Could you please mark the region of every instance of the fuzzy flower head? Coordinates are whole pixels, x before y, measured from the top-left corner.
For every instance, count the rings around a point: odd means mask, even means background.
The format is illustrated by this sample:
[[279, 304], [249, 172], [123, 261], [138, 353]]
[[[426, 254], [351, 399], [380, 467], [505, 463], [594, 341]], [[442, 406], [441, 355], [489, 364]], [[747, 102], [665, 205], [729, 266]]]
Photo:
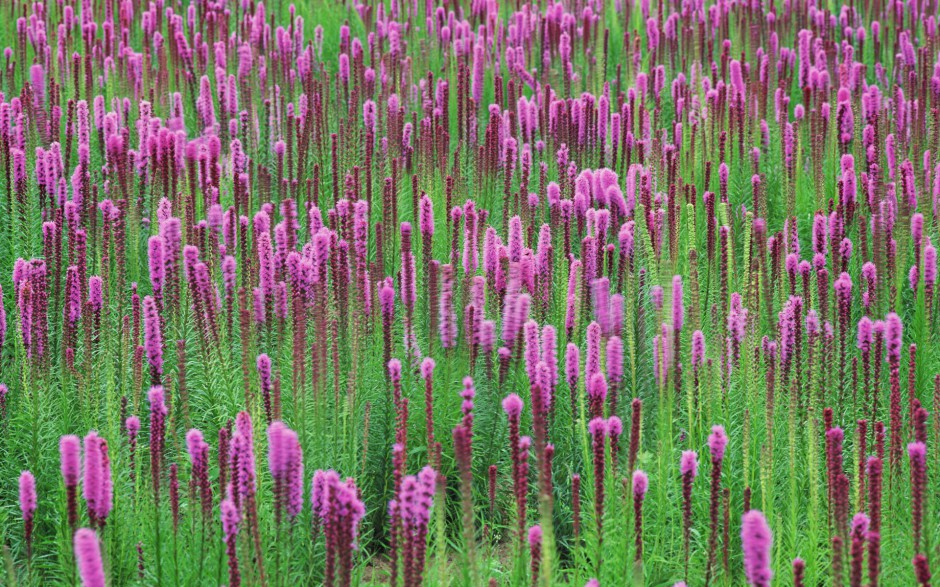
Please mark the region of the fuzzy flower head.
[[684, 476], [689, 475], [694, 479], [697, 475], [698, 464], [697, 457], [697, 453], [694, 451], [683, 451], [680, 462], [680, 473]]
[[632, 478], [632, 488], [634, 497], [638, 499], [642, 499], [648, 490], [649, 484], [648, 475], [641, 470], [634, 470]]
[[727, 320], [727, 325], [728, 331], [734, 341], [740, 344], [744, 338], [748, 315], [748, 310], [743, 307], [741, 293], [735, 292], [730, 295], [730, 307]]
[[693, 332], [691, 345], [692, 351], [692, 366], [696, 369], [701, 368], [705, 360], [705, 340], [703, 332], [700, 329]]
[[651, 288], [650, 292], [652, 299], [657, 311], [661, 311], [663, 306], [664, 291], [662, 287], [657, 285]]
[[719, 425], [712, 426], [712, 432], [708, 438], [708, 445], [714, 461], [722, 461], [729, 440], [727, 435], [723, 426]]
[[908, 444], [908, 453], [912, 462], [919, 464], [925, 463], [926, 455], [926, 445], [922, 442], [913, 442]]
[[36, 484], [34, 475], [29, 471], [23, 471], [19, 478], [19, 503], [21, 512], [24, 520], [28, 520], [32, 518], [37, 506]]
[[194, 467], [198, 464], [205, 464], [205, 460], [208, 450], [208, 446], [201, 431], [195, 428], [188, 431], [186, 435], [186, 440], [187, 450]]
[[509, 418], [518, 418], [523, 408], [523, 401], [517, 394], [513, 393], [503, 399], [502, 404], [503, 409]]
[[238, 527], [241, 521], [239, 512], [230, 495], [220, 503], [220, 508], [221, 518], [224, 534], [226, 539], [230, 539], [236, 535], [238, 531]]
[[82, 528], [76, 531], [73, 539], [75, 558], [78, 567], [78, 571], [83, 587], [105, 587], [105, 577], [98, 538], [93, 530], [86, 528]]
[[534, 525], [529, 529], [528, 534], [528, 541], [531, 548], [537, 548], [542, 545], [543, 533], [542, 528], [538, 525]]
[[928, 245], [924, 251], [924, 279], [927, 284], [932, 286], [936, 284], [937, 278], [937, 249], [932, 245]]
[[605, 436], [607, 433], [607, 421], [602, 418], [597, 417], [593, 419], [589, 422], [589, 431], [591, 435], [595, 437], [600, 436]]
[[66, 486], [70, 487], [78, 486], [80, 470], [80, 441], [78, 437], [74, 435], [65, 435], [60, 438], [60, 451], [61, 473]]
[[681, 275], [674, 275], [672, 285], [672, 311], [673, 327], [677, 332], [682, 330], [684, 321], [683, 283]]
[[757, 510], [751, 510], [743, 515], [742, 520], [741, 537], [744, 560], [745, 573], [748, 583], [755, 587], [769, 587], [773, 576], [770, 566], [771, 559], [772, 535], [770, 528], [763, 514]]
[[127, 418], [125, 422], [125, 428], [128, 436], [132, 438], [136, 437], [139, 432], [141, 423], [139, 417], [131, 415]]
[[900, 360], [903, 332], [903, 325], [901, 319], [897, 314], [892, 312], [888, 314], [885, 320], [885, 331], [888, 360], [895, 363], [900, 362]]
[[615, 441], [622, 435], [623, 431], [623, 425], [621, 419], [617, 416], [610, 416], [607, 421], [607, 431], [610, 438]]
[[565, 358], [565, 371], [566, 381], [570, 387], [577, 384], [579, 378], [580, 364], [580, 350], [578, 346], [573, 343], [568, 343], [566, 347]]
[[873, 332], [873, 323], [867, 316], [863, 316], [858, 323], [857, 336], [857, 347], [864, 354], [869, 353], [871, 348]]
[[421, 377], [425, 380], [429, 380], [433, 375], [434, 370], [436, 365], [434, 359], [427, 357], [423, 359], [423, 360], [420, 366], [420, 371]]
[[864, 513], [860, 512], [854, 515], [851, 522], [852, 533], [862, 537], [866, 536], [869, 528], [870, 521], [869, 516]]

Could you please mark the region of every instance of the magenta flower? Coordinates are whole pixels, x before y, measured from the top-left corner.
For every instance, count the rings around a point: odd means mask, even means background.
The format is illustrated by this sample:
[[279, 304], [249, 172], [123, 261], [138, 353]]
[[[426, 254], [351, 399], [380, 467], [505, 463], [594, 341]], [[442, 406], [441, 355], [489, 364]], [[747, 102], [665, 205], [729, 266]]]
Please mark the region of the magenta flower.
[[536, 525], [529, 528], [528, 539], [530, 554], [530, 577], [532, 585], [538, 585], [542, 553], [543, 532], [541, 526]]
[[712, 427], [712, 432], [708, 438], [708, 445], [714, 460], [721, 461], [723, 458], [728, 443], [728, 439], [723, 426], [717, 425]]
[[23, 471], [19, 478], [19, 504], [24, 524], [24, 538], [27, 548], [27, 558], [31, 558], [32, 546], [33, 519], [37, 506], [36, 483], [32, 473], [28, 471]]
[[81, 450], [79, 437], [72, 435], [65, 435], [60, 438], [60, 454], [61, 472], [66, 489], [67, 497], [67, 512], [70, 529], [77, 525], [78, 518], [77, 505], [77, 490], [80, 472], [80, 454]]
[[37, 500], [35, 483], [35, 479], [31, 472], [27, 471], [23, 471], [19, 478], [19, 499], [20, 509], [24, 520], [31, 520], [36, 509], [37, 505]]
[[164, 456], [167, 410], [163, 388], [159, 386], [151, 387], [148, 396], [150, 407], [150, 449], [151, 475], [155, 502], [159, 502], [162, 465]]
[[143, 303], [144, 311], [145, 349], [150, 367], [152, 385], [158, 385], [162, 382], [163, 368], [163, 347], [161, 327], [161, 321], [156, 303], [152, 296], [146, 296]]
[[927, 486], [927, 460], [926, 447], [923, 442], [913, 442], [908, 445], [908, 451], [910, 462], [912, 519], [914, 548], [915, 552], [920, 551], [923, 528], [924, 502]]
[[749, 584], [755, 587], [770, 587], [773, 574], [770, 568], [772, 540], [772, 533], [763, 514], [757, 510], [750, 510], [742, 516], [741, 536], [744, 559], [745, 574]]
[[90, 432], [84, 439], [84, 474], [83, 495], [87, 504], [89, 517], [93, 524], [103, 524], [111, 510], [111, 482], [110, 463], [108, 455], [107, 443], [94, 432]]
[[426, 541], [431, 515], [431, 509], [436, 489], [437, 473], [430, 467], [425, 466], [416, 476], [407, 476], [403, 479], [400, 492], [394, 508], [400, 518], [405, 580], [405, 585], [421, 585], [425, 562]]
[[649, 480], [647, 474], [640, 470], [634, 470], [632, 477], [632, 485], [634, 509], [635, 554], [635, 561], [641, 561], [643, 549], [642, 532], [642, 505], [649, 486]]
[[275, 484], [275, 506], [278, 517], [284, 510], [293, 520], [300, 512], [303, 505], [303, 455], [297, 433], [289, 429], [281, 421], [275, 421], [268, 427], [269, 453], [269, 469]]
[[208, 473], [209, 459], [208, 455], [209, 445], [205, 442], [202, 432], [197, 429], [191, 429], [186, 436], [186, 443], [191, 465], [191, 490], [193, 494], [198, 488], [204, 519], [208, 519], [211, 515], [212, 503], [212, 491]]
[[678, 275], [674, 275], [672, 283], [672, 313], [673, 327], [676, 332], [682, 331], [685, 313], [684, 309], [682, 276]]
[[343, 483], [335, 471], [318, 471], [314, 474], [311, 491], [311, 502], [313, 511], [324, 526], [325, 531], [327, 556], [324, 583], [328, 585], [332, 584], [338, 568], [340, 585], [349, 584], [352, 562], [352, 550], [356, 548], [356, 539], [359, 523], [365, 515], [365, 507], [358, 495], [358, 490], [350, 477]]
[[694, 479], [697, 475], [697, 469], [698, 465], [697, 460], [697, 453], [694, 451], [683, 451], [680, 463], [680, 472], [683, 476], [688, 475]]
[[81, 527], [74, 535], [74, 545], [75, 559], [78, 567], [78, 571], [83, 587], [105, 587], [105, 577], [98, 538], [93, 530]]
[[241, 519], [237, 506], [233, 502], [230, 496], [220, 503], [221, 518], [227, 555], [229, 560], [229, 587], [238, 587], [241, 582], [237, 553], [237, 536]]

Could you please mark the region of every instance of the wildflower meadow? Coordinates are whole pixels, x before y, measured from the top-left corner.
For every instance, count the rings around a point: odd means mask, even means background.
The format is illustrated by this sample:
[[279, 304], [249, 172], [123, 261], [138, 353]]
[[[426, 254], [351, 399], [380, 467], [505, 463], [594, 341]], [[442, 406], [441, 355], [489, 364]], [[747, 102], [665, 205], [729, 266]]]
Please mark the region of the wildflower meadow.
[[346, 586], [929, 587], [940, 558], [940, 322], [936, 238], [940, 239], [940, 11], [937, 0], [3, 0], [0, 4], [0, 437], [0, 584], [12, 586]]

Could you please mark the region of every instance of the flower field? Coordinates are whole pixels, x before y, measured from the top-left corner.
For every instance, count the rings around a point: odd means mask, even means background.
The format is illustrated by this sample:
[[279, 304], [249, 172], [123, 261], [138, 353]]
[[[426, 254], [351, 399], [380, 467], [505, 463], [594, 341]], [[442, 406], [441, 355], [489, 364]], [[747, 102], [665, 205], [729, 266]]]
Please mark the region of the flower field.
[[940, 372], [937, 244], [940, 234], [940, 22], [938, 0], [663, 0], [412, 0], [5, 0], [0, 7], [0, 358], [0, 585], [291, 587], [295, 585], [766, 587], [929, 587], [940, 550]]

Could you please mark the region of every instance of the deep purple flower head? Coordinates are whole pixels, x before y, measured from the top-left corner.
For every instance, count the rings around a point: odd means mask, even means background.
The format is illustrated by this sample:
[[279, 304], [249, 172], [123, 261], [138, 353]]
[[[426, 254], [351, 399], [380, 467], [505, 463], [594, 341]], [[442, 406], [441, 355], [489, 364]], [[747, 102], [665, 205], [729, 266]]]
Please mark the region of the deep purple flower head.
[[770, 568], [771, 558], [772, 534], [769, 526], [763, 514], [757, 510], [750, 510], [742, 516], [741, 536], [744, 559], [745, 574], [749, 584], [755, 587], [769, 587], [773, 574]]
[[719, 425], [712, 426], [712, 432], [708, 438], [708, 445], [714, 460], [718, 461], [722, 460], [729, 440], [727, 435], [723, 426]]

